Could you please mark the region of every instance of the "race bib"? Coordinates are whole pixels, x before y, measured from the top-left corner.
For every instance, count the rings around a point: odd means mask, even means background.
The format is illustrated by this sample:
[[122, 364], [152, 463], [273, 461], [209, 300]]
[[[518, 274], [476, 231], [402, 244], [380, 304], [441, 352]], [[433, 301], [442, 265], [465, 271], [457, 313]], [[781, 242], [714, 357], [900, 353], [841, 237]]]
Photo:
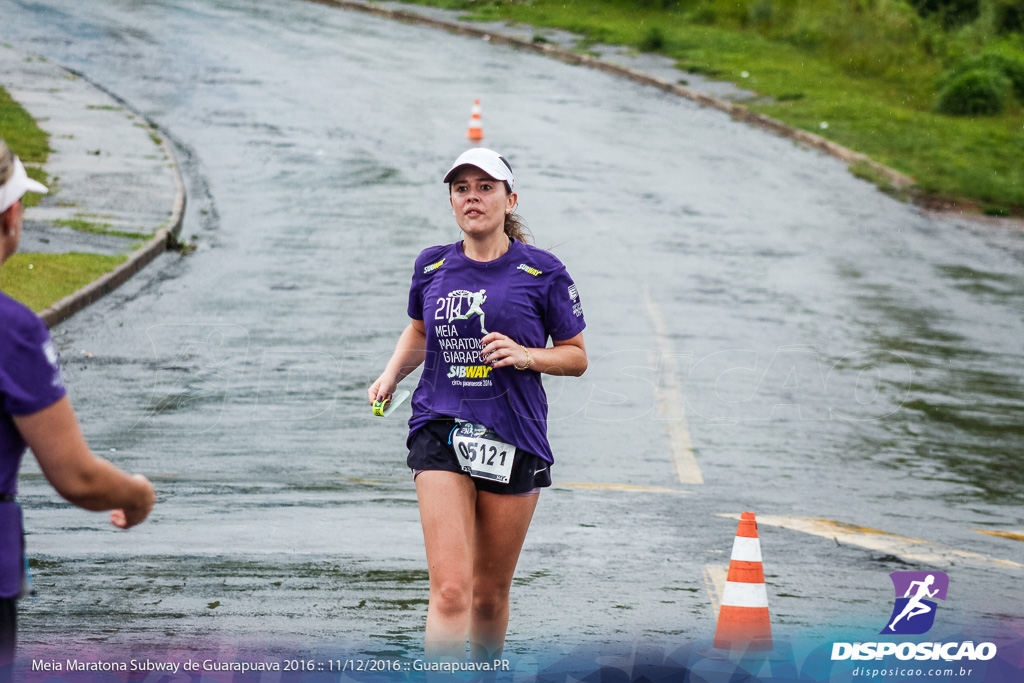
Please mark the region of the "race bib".
[[500, 440], [494, 432], [482, 425], [468, 422], [460, 422], [452, 436], [452, 442], [461, 467], [466, 472], [475, 477], [508, 484], [517, 447]]

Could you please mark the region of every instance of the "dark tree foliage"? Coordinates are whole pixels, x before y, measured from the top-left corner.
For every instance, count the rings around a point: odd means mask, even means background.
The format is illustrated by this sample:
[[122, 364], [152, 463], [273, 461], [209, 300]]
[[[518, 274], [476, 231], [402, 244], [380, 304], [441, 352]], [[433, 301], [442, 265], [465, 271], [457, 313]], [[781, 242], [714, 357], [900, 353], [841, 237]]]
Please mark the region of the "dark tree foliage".
[[634, 0], [636, 6], [642, 9], [673, 9], [679, 6], [679, 0]]
[[996, 115], [1003, 111], [1011, 88], [1009, 79], [999, 71], [993, 69], [977, 68], [962, 73], [949, 79], [939, 92], [935, 107], [938, 112], [957, 116]]
[[946, 28], [968, 24], [980, 15], [980, 0], [911, 0], [911, 3], [922, 17], [937, 16]]
[[980, 70], [997, 72], [1007, 78], [1012, 86], [1015, 97], [1024, 104], [1024, 61], [1002, 54], [988, 53], [962, 60], [942, 75], [937, 84], [940, 90], [946, 87], [951, 81], [967, 72]]
[[995, 28], [998, 32], [1003, 34], [1013, 32], [1024, 32], [1024, 0], [995, 0], [994, 5], [994, 22]]

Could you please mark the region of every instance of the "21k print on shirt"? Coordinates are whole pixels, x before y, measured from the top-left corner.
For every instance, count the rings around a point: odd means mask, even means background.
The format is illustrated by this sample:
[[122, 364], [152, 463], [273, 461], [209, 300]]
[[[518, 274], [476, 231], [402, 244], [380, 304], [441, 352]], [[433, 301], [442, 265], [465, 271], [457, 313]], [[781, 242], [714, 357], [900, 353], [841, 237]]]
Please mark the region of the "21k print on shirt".
[[[485, 313], [482, 307], [486, 300], [486, 289], [475, 292], [459, 289], [451, 292], [445, 297], [438, 299], [434, 315], [435, 323], [443, 320], [446, 324], [435, 325], [435, 334], [442, 352], [443, 362], [449, 366], [447, 377], [451, 380], [453, 385], [472, 386], [492, 386], [492, 381], [489, 377], [492, 368], [484, 363], [480, 355], [480, 339], [488, 333], [485, 326]], [[468, 320], [478, 315], [480, 326], [480, 337], [461, 337], [456, 326], [452, 323], [457, 320]]]

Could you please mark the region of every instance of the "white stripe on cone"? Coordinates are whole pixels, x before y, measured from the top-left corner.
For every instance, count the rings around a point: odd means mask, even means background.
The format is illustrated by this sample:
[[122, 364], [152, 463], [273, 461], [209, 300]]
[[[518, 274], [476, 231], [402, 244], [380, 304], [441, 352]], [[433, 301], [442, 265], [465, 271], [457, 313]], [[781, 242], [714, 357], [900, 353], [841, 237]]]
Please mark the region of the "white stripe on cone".
[[762, 557], [758, 538], [736, 536], [731, 556], [731, 560], [751, 562], [762, 562]]
[[765, 583], [753, 584], [727, 581], [723, 593], [721, 603], [722, 607], [768, 608], [768, 601]]

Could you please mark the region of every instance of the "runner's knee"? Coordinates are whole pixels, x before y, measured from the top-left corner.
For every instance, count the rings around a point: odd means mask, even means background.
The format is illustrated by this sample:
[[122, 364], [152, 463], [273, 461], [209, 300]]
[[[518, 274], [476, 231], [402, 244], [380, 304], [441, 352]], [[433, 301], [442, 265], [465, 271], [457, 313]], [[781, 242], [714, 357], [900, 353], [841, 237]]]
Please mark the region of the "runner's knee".
[[511, 582], [477, 581], [474, 586], [473, 595], [473, 610], [477, 616], [485, 618], [498, 615], [508, 608]]
[[451, 616], [467, 613], [470, 607], [471, 599], [470, 591], [464, 583], [452, 581], [453, 582], [444, 582], [431, 592], [431, 603], [442, 615]]
[[507, 589], [502, 593], [498, 592], [480, 595], [474, 593], [473, 600], [473, 610], [474, 614], [477, 618], [488, 619], [492, 619], [501, 615], [507, 611], [509, 603], [509, 594]]

